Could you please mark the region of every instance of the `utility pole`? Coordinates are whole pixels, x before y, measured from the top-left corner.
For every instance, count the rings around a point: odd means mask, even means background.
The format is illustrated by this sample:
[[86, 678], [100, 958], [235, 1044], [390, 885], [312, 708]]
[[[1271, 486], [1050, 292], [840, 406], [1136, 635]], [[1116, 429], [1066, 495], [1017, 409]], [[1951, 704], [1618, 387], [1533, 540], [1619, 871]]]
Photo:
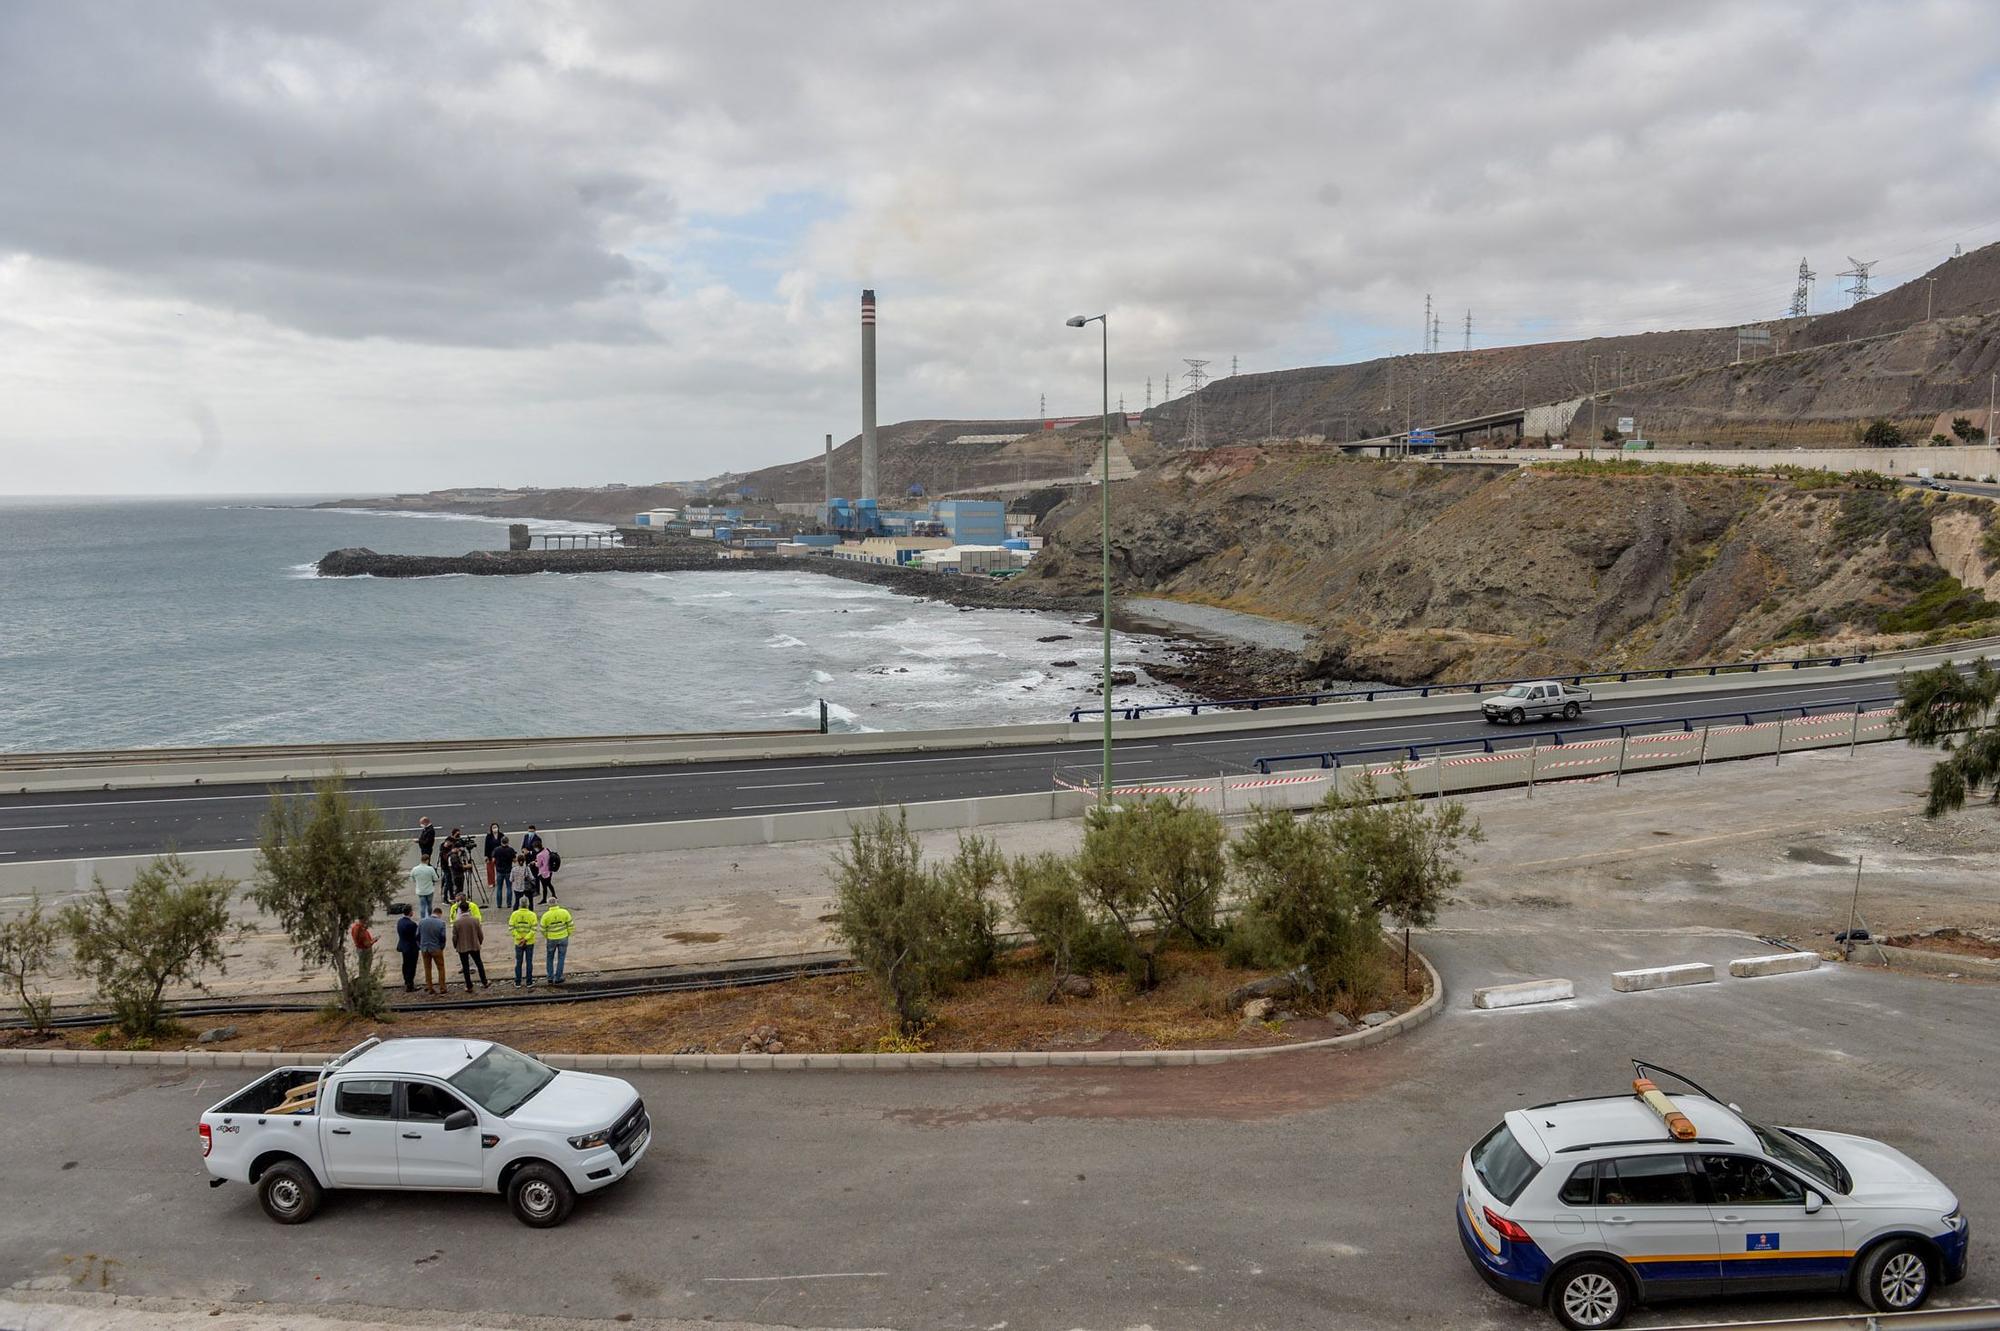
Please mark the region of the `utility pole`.
[[1464, 350], [1469, 351], [1471, 342], [1472, 330], [1472, 311], [1468, 308], [1465, 315], [1464, 330]]
[[1879, 260], [1862, 262], [1855, 260], [1849, 255], [1849, 261], [1853, 266], [1850, 270], [1839, 273], [1838, 276], [1855, 278], [1854, 285], [1847, 290], [1853, 304], [1869, 298], [1872, 294], [1869, 284], [1872, 269]]
[[1235, 377], [1238, 373], [1238, 357], [1233, 354], [1231, 361], [1231, 377]]
[[1424, 321], [1424, 335], [1423, 352], [1428, 355], [1433, 349], [1433, 327], [1432, 299], [1430, 294], [1426, 293], [1425, 298]]
[[1199, 449], [1202, 445], [1201, 410], [1200, 392], [1207, 380], [1204, 372], [1209, 360], [1182, 358], [1189, 368], [1186, 380], [1192, 399], [1190, 406], [1190, 431], [1193, 447]]
[[1927, 283], [1926, 310], [1925, 322], [1930, 322], [1933, 316], [1934, 298], [1936, 278], [1928, 277], [1924, 279]]
[[1433, 352], [1438, 352], [1442, 350], [1441, 337], [1441, 315], [1433, 315], [1431, 343]]
[[1809, 318], [1810, 295], [1812, 283], [1816, 275], [1809, 267], [1806, 259], [1802, 258], [1798, 269], [1797, 280], [1789, 312], [1791, 318]]
[[1599, 356], [1593, 355], [1590, 359], [1592, 382], [1591, 403], [1592, 407], [1591, 420], [1590, 447], [1593, 452], [1599, 438], [1598, 415], [1598, 368]]
[[1996, 373], [1989, 376], [1989, 408], [1985, 423], [1986, 436], [1989, 444], [1996, 442], [1994, 416], [1996, 383], [2000, 383], [2000, 373]]
[[1153, 404], [1153, 393], [1152, 380], [1149, 375], [1146, 380], [1145, 395], [1145, 400], [1146, 408], [1149, 412]]
[[1047, 418], [1046, 405], [1046, 396], [1044, 392], [1039, 398], [1039, 419], [1042, 423], [1046, 423]]

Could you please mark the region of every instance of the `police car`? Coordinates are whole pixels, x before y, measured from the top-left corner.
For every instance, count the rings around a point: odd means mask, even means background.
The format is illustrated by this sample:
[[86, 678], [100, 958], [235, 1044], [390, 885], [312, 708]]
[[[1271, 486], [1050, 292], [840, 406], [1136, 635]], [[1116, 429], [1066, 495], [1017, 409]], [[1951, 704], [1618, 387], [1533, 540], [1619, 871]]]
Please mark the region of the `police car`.
[[[1617, 1326], [1634, 1305], [1655, 1300], [1776, 1291], [1850, 1291], [1873, 1311], [1915, 1310], [1939, 1287], [1967, 1274], [1968, 1226], [1955, 1194], [1919, 1164], [1882, 1142], [1839, 1133], [1763, 1126], [1671, 1071], [1635, 1060], [1633, 1093], [1557, 1102], [1512, 1112], [1465, 1155], [1455, 1220], [1466, 1254], [1485, 1281], [1508, 1297], [1548, 1309], [1563, 1326], [1593, 1330]], [[1651, 1077], [1667, 1078], [1688, 1090], [1668, 1097]]]

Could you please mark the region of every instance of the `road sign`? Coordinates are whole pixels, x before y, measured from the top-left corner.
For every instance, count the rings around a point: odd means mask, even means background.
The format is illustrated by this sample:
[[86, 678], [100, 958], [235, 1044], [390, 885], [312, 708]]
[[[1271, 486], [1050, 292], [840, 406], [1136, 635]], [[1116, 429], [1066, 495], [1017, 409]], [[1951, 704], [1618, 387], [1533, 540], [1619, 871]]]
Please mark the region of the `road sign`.
[[1407, 443], [1412, 446], [1423, 445], [1432, 445], [1436, 443], [1436, 436], [1434, 431], [1427, 429], [1412, 429], [1407, 436]]
[[1618, 418], [1617, 427], [1620, 434], [1634, 434], [1635, 422], [1634, 418], [1628, 416]]

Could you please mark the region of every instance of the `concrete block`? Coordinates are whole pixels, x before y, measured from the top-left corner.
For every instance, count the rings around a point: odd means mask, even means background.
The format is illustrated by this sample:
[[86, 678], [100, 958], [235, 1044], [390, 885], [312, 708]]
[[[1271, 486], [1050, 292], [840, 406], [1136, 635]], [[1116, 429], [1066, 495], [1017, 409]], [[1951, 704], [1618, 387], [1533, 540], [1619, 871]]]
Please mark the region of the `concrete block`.
[[808, 1069], [810, 1056], [802, 1054], [779, 1054], [766, 1056], [769, 1068], [775, 1071], [803, 1071]]
[[1745, 978], [1795, 973], [1818, 969], [1822, 958], [1815, 952], [1790, 952], [1735, 959], [1728, 962], [1728, 972], [1732, 977]]
[[943, 1067], [953, 1069], [977, 1068], [981, 1063], [981, 1055], [974, 1052], [949, 1052], [942, 1055]]
[[985, 1068], [1004, 1068], [1016, 1066], [1016, 1055], [1011, 1052], [982, 1052], [979, 1056], [978, 1066]]
[[1473, 1007], [1483, 1009], [1500, 1009], [1520, 1006], [1569, 1000], [1575, 998], [1574, 983], [1566, 979], [1542, 979], [1480, 988], [1473, 990]]
[[851, 1066], [843, 1060], [868, 1056], [862, 1055], [843, 1055], [835, 1053], [809, 1053], [804, 1056], [806, 1060], [805, 1066], [806, 1070], [842, 1070]]
[[1714, 967], [1707, 963], [1687, 963], [1672, 966], [1616, 972], [1612, 976], [1612, 989], [1617, 992], [1639, 992], [1663, 988], [1710, 983], [1715, 979]]

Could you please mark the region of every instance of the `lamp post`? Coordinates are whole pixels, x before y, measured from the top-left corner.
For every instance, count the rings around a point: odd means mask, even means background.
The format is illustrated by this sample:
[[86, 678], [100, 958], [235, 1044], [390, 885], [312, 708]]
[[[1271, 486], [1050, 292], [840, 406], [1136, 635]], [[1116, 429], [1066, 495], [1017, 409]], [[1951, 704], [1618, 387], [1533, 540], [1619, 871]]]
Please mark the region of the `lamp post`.
[[1101, 469], [1100, 478], [1101, 514], [1100, 521], [1102, 605], [1102, 773], [1099, 797], [1100, 804], [1108, 804], [1112, 783], [1112, 654], [1111, 631], [1112, 607], [1110, 575], [1109, 534], [1110, 502], [1109, 473], [1108, 323], [1105, 314], [1094, 316], [1073, 316], [1066, 321], [1067, 327], [1082, 328], [1094, 321], [1100, 324], [1101, 335], [1103, 396]]

